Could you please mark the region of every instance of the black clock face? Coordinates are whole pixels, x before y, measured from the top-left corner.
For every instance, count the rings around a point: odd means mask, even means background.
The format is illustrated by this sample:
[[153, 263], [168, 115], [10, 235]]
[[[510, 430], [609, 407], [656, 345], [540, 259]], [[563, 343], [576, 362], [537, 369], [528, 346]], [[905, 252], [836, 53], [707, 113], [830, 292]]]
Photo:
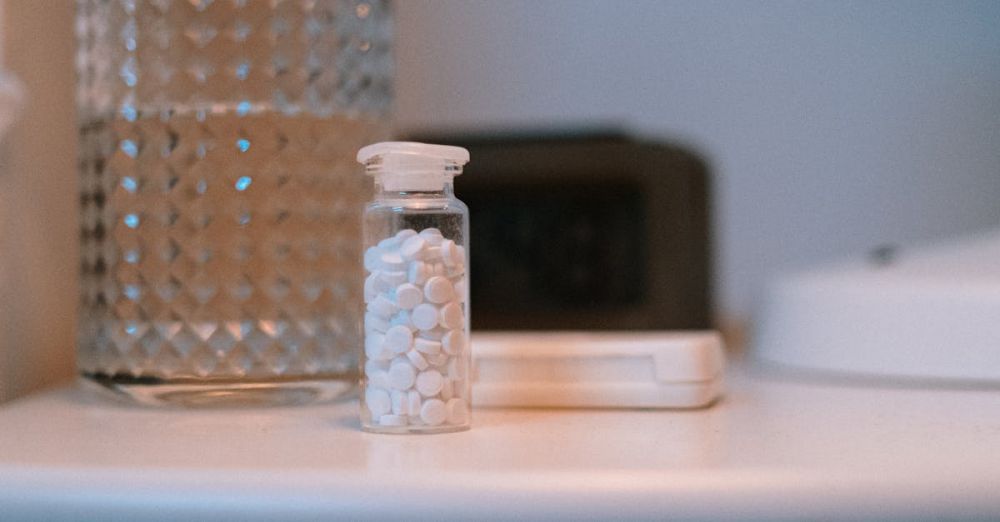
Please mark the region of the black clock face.
[[603, 182], [491, 187], [487, 190], [462, 192], [460, 196], [470, 207], [472, 299], [478, 311], [508, 313], [514, 309], [523, 312], [572, 309], [597, 311], [636, 304], [645, 298], [646, 253], [644, 244], [646, 215], [641, 188], [636, 185]]

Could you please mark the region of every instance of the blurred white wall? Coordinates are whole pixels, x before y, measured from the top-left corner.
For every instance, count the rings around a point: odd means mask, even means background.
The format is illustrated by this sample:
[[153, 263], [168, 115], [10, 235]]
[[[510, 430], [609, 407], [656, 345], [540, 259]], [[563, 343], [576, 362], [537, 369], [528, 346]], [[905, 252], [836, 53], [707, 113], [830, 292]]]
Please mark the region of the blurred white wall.
[[752, 315], [763, 282], [773, 273], [868, 250], [880, 243], [922, 241], [1000, 223], [1000, 2], [894, 2], [518, 0], [502, 1], [422, 0], [397, 3], [398, 65], [398, 122], [405, 129], [466, 129], [610, 122], [692, 146], [708, 157], [716, 175], [715, 222], [719, 304], [725, 317]]

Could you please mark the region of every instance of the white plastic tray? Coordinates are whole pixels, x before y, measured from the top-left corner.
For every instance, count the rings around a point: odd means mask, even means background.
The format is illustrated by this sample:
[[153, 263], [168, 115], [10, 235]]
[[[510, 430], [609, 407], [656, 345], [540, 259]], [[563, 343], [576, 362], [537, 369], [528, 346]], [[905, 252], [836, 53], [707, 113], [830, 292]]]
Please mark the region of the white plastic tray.
[[724, 353], [722, 339], [716, 332], [702, 331], [676, 332], [602, 332], [598, 333], [564, 332], [474, 333], [473, 338], [473, 403], [478, 406], [645, 408], [696, 408], [710, 405], [722, 394], [723, 386]]

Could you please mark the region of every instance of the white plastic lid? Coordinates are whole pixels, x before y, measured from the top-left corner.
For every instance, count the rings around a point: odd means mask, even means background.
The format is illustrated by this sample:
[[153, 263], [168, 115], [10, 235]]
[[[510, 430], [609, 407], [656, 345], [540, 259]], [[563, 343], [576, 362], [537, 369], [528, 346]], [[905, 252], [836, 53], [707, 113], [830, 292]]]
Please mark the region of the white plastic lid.
[[469, 160], [469, 151], [460, 147], [409, 142], [381, 142], [360, 148], [357, 155], [357, 161], [365, 165], [367, 174], [375, 176], [378, 182], [388, 191], [435, 191], [442, 190], [446, 182], [450, 182], [454, 176], [461, 174], [462, 168]]
[[357, 154], [357, 161], [365, 165], [372, 159], [378, 156], [384, 156], [396, 154], [414, 155], [434, 159], [450, 161], [460, 166], [468, 163], [470, 157], [468, 150], [455, 146], [440, 145], [415, 142], [381, 142], [369, 145], [360, 149]]

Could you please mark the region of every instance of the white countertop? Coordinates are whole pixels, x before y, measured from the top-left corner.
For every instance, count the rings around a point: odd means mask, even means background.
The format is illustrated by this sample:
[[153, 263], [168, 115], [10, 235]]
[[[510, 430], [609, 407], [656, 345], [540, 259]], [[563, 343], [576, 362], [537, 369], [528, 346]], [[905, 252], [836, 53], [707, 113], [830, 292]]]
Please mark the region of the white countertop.
[[919, 389], [809, 382], [742, 371], [731, 373], [727, 398], [708, 410], [693, 411], [476, 410], [471, 432], [407, 437], [361, 433], [353, 400], [325, 406], [261, 410], [153, 410], [108, 402], [87, 389], [69, 386], [0, 406], [0, 517], [5, 520], [230, 518], [243, 520], [348, 519], [368, 518], [473, 519], [535, 517], [573, 519], [639, 519], [866, 518], [909, 520], [924, 518], [1000, 518], [1000, 390]]

